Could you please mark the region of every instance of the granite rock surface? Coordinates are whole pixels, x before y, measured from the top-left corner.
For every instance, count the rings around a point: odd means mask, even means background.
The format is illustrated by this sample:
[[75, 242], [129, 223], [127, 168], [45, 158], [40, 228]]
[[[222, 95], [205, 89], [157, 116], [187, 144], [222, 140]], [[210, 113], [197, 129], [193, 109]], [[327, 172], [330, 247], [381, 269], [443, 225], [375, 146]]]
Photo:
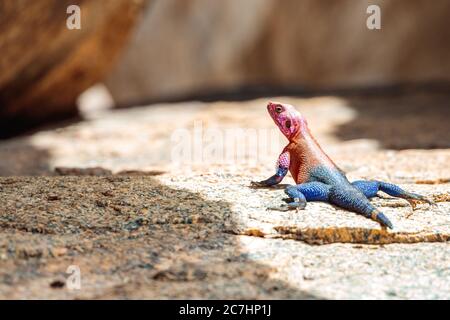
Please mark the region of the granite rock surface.
[[[419, 203], [413, 208], [407, 201], [382, 194], [372, 202], [394, 222], [395, 229], [385, 231], [372, 221], [325, 203], [310, 203], [303, 211], [281, 212], [265, 210], [269, 205], [282, 204], [283, 188], [249, 189], [250, 181], [265, 178], [273, 173], [275, 159], [285, 142], [267, 115], [265, 108], [266, 99], [232, 102], [162, 104], [122, 110], [87, 113], [83, 121], [0, 142], [0, 298], [251, 298], [450, 299], [450, 203], [450, 150], [448, 127], [450, 97], [444, 93], [418, 93], [398, 96], [315, 97], [270, 97], [295, 104], [307, 118], [312, 131], [325, 150], [348, 175], [349, 179], [380, 179], [399, 184], [405, 189], [423, 194], [436, 202], [436, 206]], [[82, 288], [74, 291], [68, 282], [70, 266], [79, 268]], [[294, 183], [289, 175], [283, 183]], [[238, 153], [236, 146], [245, 146]]]

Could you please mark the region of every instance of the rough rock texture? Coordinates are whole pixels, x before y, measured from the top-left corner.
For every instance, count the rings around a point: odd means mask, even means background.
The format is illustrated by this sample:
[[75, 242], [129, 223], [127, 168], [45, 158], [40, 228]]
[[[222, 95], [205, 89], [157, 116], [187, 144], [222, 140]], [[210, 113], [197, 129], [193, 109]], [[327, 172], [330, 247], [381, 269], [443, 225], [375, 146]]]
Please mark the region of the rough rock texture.
[[[7, 135], [36, 123], [58, 117], [76, 114], [76, 98], [84, 90], [103, 78], [112, 65], [125, 43], [138, 15], [144, 4], [144, 0], [113, 0], [109, 1], [93, 0], [42, 0], [40, 1], [2, 1], [0, 7], [0, 135]], [[66, 12], [68, 5], [79, 5], [81, 9], [81, 30], [69, 30], [66, 26], [66, 20], [69, 16]]]
[[[306, 298], [311, 296], [294, 288], [285, 288], [284, 282], [269, 278], [271, 267], [254, 263], [241, 252], [236, 237], [223, 232], [223, 219], [232, 214], [228, 202], [204, 200], [199, 194], [167, 187], [152, 178], [138, 177], [121, 177], [95, 178], [66, 177], [62, 178], [1, 178], [2, 195], [1, 200], [2, 213], [0, 220], [0, 297], [5, 298], [31, 298], [36, 297], [59, 298], [279, 298]], [[70, 291], [65, 288], [66, 269], [70, 264], [79, 266], [82, 278], [82, 287], [80, 291]]]
[[[450, 260], [448, 244], [397, 245], [385, 247], [336, 245], [333, 250], [327, 246], [315, 247], [273, 239], [253, 240], [232, 235], [229, 231], [230, 225], [241, 225], [246, 214], [251, 213], [254, 220], [267, 224], [264, 203], [244, 202], [247, 191], [240, 179], [213, 175], [194, 177], [161, 177], [161, 181], [148, 177], [66, 177], [0, 178], [1, 191], [0, 240], [0, 297], [5, 298], [268, 298], [369, 298], [373, 297], [448, 298], [448, 264]], [[66, 269], [71, 265], [77, 265], [81, 271], [82, 288], [71, 292], [65, 287]], [[382, 287], [381, 292], [363, 284], [362, 279], [370, 279], [373, 286]], [[313, 215], [319, 213], [313, 204], [303, 215]], [[439, 211], [449, 210], [448, 204], [439, 204]], [[416, 275], [414, 282], [404, 282], [396, 278], [407, 279]], [[427, 211], [420, 210], [415, 215], [423, 215]], [[340, 210], [333, 215], [346, 215]], [[201, 189], [192, 190], [194, 184]], [[396, 213], [402, 215], [407, 209]]]
[[[374, 1], [344, 0], [331, 2], [326, 0], [255, 0], [241, 1], [237, 0], [219, 1], [197, 0], [189, 1], [167, 0], [155, 0], [138, 29], [124, 58], [108, 80], [108, 86], [118, 103], [127, 105], [151, 99], [175, 98], [179, 96], [214, 93], [237, 89], [247, 86], [266, 86], [270, 87], [320, 89], [386, 85], [408, 82], [450, 81], [450, 23], [448, 17], [450, 10], [450, 3], [446, 0], [433, 1], [433, 6], [426, 0], [378, 0]], [[366, 27], [367, 7], [375, 4], [381, 7], [381, 30], [370, 30]]]
[[[2, 142], [0, 148], [0, 180], [0, 298], [300, 298], [449, 299], [450, 231], [450, 144], [447, 123], [450, 98], [449, 93], [415, 92], [403, 95], [330, 97], [271, 97], [295, 104], [308, 119], [311, 129], [323, 147], [351, 179], [377, 179], [390, 181], [434, 199], [438, 205], [417, 204], [415, 212], [405, 200], [383, 196], [372, 201], [394, 222], [395, 230], [382, 231], [376, 223], [357, 215], [324, 203], [310, 203], [304, 211], [283, 213], [265, 210], [268, 205], [279, 204], [284, 195], [281, 188], [253, 190], [248, 187], [251, 179], [262, 179], [273, 173], [274, 162], [284, 142], [265, 110], [266, 98], [242, 102], [190, 103], [166, 104], [116, 111], [101, 111], [85, 115], [88, 120]], [[66, 270], [72, 264], [81, 269], [81, 290], [70, 291], [66, 284]], [[213, 153], [206, 153], [211, 138], [224, 140], [223, 155], [232, 154], [236, 140], [245, 152], [223, 159], [219, 148]], [[175, 148], [181, 144], [203, 151], [180, 158]], [[396, 114], [393, 106], [409, 105], [413, 114]], [[435, 123], [434, 130], [417, 130], [429, 122]], [[206, 139], [200, 147], [196, 139], [199, 135]], [[23, 174], [46, 175], [38, 177], [16, 177]], [[371, 108], [358, 108], [363, 103]], [[398, 121], [389, 121], [392, 114]], [[288, 176], [284, 183], [293, 183]]]

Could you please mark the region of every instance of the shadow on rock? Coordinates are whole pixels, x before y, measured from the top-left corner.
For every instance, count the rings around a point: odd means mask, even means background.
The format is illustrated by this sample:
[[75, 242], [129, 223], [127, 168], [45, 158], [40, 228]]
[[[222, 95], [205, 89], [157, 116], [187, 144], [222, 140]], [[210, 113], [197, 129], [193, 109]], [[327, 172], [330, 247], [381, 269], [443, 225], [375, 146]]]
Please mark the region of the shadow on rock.
[[450, 131], [449, 127], [450, 113], [450, 95], [446, 93], [415, 93], [407, 92], [403, 94], [398, 94], [381, 97], [372, 96], [368, 97], [363, 96], [346, 98], [350, 105], [357, 113], [355, 119], [338, 127], [334, 133], [337, 137], [343, 140], [362, 139], [371, 139], [379, 141], [383, 148], [399, 150], [406, 149], [425, 149], [450, 148]]
[[[0, 256], [8, 257], [0, 268], [0, 290], [2, 298], [203, 298], [211, 299], [315, 298], [282, 281], [270, 279], [271, 267], [248, 258], [249, 254], [239, 243], [239, 238], [227, 232], [228, 224], [236, 220], [229, 204], [222, 201], [209, 201], [194, 193], [161, 185], [156, 179], [146, 176], [109, 176], [105, 177], [25, 177], [0, 179]], [[67, 275], [66, 270], [71, 264], [79, 267], [81, 274], [81, 290], [70, 291], [65, 288]]]
[[24, 137], [2, 142], [0, 145], [0, 176], [36, 175], [48, 175], [52, 173], [49, 165], [50, 153], [48, 150], [36, 147], [31, 142], [28, 137]]

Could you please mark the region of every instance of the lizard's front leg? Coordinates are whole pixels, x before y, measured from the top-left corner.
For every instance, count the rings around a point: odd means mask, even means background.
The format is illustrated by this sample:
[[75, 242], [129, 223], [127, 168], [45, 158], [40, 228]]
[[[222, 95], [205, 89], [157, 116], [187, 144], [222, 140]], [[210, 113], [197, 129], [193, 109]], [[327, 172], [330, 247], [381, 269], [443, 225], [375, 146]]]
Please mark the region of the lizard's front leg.
[[251, 186], [254, 187], [266, 187], [270, 186], [275, 185], [281, 182], [286, 175], [289, 170], [290, 160], [290, 156], [288, 151], [283, 151], [280, 155], [277, 162], [277, 169], [276, 174], [265, 180], [257, 182], [253, 181], [251, 182]]
[[300, 210], [305, 208], [308, 201], [327, 201], [329, 193], [330, 186], [320, 182], [308, 182], [310, 183], [305, 183], [294, 186], [288, 186], [285, 190], [285, 192], [292, 201], [291, 201], [284, 205], [272, 207], [269, 207], [270, 210], [286, 211], [295, 209], [296, 210]]

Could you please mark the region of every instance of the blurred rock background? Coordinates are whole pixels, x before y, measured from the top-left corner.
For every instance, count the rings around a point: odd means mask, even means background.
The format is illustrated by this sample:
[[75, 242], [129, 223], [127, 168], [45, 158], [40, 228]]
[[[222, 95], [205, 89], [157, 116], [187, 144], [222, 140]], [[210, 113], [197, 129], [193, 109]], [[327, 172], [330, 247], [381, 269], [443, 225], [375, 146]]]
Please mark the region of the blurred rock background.
[[[329, 89], [395, 85], [401, 83], [417, 83], [450, 81], [450, 2], [445, 0], [430, 1], [422, 0], [340, 0], [336, 1], [318, 0], [250, 0], [246, 1], [232, 0], [220, 1], [198, 0], [187, 1], [169, 0], [156, 0], [147, 10], [123, 58], [107, 80], [107, 85], [115, 99], [120, 104], [215, 93], [263, 88], [282, 89]], [[369, 30], [366, 25], [368, 5], [378, 4], [381, 9], [381, 30]]]
[[[138, 15], [145, 3], [140, 0], [113, 0], [109, 1], [93, 0], [45, 0], [35, 1], [23, 0], [15, 1], [1, 0], [0, 8], [0, 136], [9, 136], [40, 123], [71, 117], [77, 114], [76, 100], [79, 94], [97, 82], [102, 80], [116, 61], [119, 52], [124, 46]], [[81, 30], [69, 30], [66, 26], [66, 21], [69, 16], [66, 12], [69, 5], [78, 5], [81, 10]]]
[[[2, 136], [8, 136], [39, 123], [75, 115], [77, 96], [93, 84], [104, 81], [117, 106], [130, 106], [134, 104], [232, 93], [238, 96], [251, 92], [266, 94], [270, 92], [299, 92], [314, 90], [350, 89], [395, 86], [401, 84], [429, 84], [447, 89], [450, 78], [450, 2], [446, 0], [375, 0], [371, 1], [349, 0], [330, 1], [322, 0], [250, 0], [246, 1], [172, 0], [113, 0], [106, 2], [99, 0], [50, 0], [22, 1], [0, 1], [0, 124]], [[79, 4], [82, 14], [82, 30], [69, 30], [65, 27], [67, 16], [66, 9], [69, 4]], [[381, 30], [370, 30], [366, 27], [367, 7], [373, 3], [381, 7]]]

